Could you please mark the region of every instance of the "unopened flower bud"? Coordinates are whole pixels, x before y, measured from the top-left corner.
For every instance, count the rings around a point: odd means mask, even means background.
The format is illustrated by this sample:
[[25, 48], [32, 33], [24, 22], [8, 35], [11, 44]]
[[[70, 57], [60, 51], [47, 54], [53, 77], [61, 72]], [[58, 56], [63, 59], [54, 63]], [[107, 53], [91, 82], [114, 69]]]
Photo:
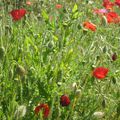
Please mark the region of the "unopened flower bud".
[[71, 88], [73, 91], [77, 89], [77, 84], [78, 83], [74, 82], [71, 87]]
[[115, 61], [117, 58], [117, 54], [115, 52], [112, 56], [112, 61]]
[[107, 25], [107, 18], [104, 16], [102, 16], [101, 24], [105, 26]]
[[58, 82], [57, 85], [60, 86], [62, 85], [62, 82]]
[[78, 98], [81, 94], [81, 90], [79, 89], [77, 89], [75, 93], [75, 94]]
[[15, 112], [15, 118], [20, 119], [20, 118], [25, 116], [27, 109], [26, 111], [26, 106], [22, 105], [18, 107]]
[[2, 47], [0, 47], [0, 59], [2, 59], [4, 57], [5, 53], [5, 49], [2, 45]]
[[21, 76], [23, 76], [27, 73], [26, 72], [25, 68], [20, 65], [18, 65], [16, 69], [17, 74]]
[[94, 112], [93, 115], [94, 117], [99, 119], [103, 118], [105, 114], [103, 113], [105, 112]]

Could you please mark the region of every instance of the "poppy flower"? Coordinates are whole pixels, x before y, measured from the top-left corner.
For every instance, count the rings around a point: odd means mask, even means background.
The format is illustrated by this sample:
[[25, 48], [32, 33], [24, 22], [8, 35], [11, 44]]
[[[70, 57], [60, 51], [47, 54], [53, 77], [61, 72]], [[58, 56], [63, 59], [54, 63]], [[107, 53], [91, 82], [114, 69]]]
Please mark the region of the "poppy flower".
[[112, 56], [112, 60], [115, 61], [117, 58], [117, 54], [115, 52]]
[[62, 7], [62, 5], [60, 4], [56, 4], [56, 9], [61, 9]]
[[70, 98], [66, 95], [62, 95], [60, 98], [60, 103], [64, 108], [64, 106], [68, 106], [70, 103]]
[[108, 0], [103, 0], [103, 5], [106, 9], [111, 10], [113, 9], [113, 6], [116, 5]]
[[29, 7], [32, 3], [30, 1], [26, 1], [26, 5], [29, 5]]
[[108, 10], [106, 9], [96, 9], [92, 11], [96, 14], [103, 14], [108, 13]]
[[115, 0], [115, 4], [120, 7], [120, 0]]
[[95, 68], [93, 71], [93, 76], [98, 79], [104, 79], [106, 77], [109, 70], [109, 69], [102, 67], [97, 67], [99, 68]]
[[48, 104], [41, 104], [37, 106], [34, 111], [35, 111], [35, 114], [38, 115], [38, 113], [39, 113], [42, 108], [43, 110], [43, 117], [46, 118], [47, 118], [50, 112], [50, 108], [49, 108]]
[[110, 12], [105, 15], [107, 19], [107, 22], [110, 23], [119, 23], [120, 21], [120, 16], [115, 12]]
[[23, 17], [25, 16], [26, 12], [26, 10], [24, 9], [15, 9], [10, 12], [10, 13], [14, 21], [18, 21], [19, 20]]
[[87, 21], [83, 23], [83, 27], [92, 31], [96, 31], [96, 25], [90, 22], [87, 22]]

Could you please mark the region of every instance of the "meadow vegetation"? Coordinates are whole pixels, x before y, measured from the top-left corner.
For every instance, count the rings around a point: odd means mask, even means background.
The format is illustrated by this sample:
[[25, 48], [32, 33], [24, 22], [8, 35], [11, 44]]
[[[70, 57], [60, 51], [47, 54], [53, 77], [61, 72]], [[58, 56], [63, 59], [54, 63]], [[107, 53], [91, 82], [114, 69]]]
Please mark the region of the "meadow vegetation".
[[[120, 120], [120, 16], [120, 6], [113, 0], [109, 1], [104, 5], [105, 0], [38, 0], [33, 0], [29, 1], [23, 0], [0, 0], [0, 120], [41, 120], [45, 119], [52, 120], [98, 120], [96, 119], [105, 120]], [[103, 8], [105, 12], [97, 11]], [[109, 9], [107, 5], [110, 5]]]

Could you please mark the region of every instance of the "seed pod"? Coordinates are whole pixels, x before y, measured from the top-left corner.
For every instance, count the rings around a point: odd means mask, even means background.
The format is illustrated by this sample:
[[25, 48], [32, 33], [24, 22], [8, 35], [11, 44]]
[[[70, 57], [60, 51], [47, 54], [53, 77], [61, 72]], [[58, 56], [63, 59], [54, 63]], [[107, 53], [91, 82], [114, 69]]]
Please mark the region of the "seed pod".
[[27, 73], [26, 72], [25, 68], [20, 65], [19, 64], [16, 68], [16, 73], [21, 76], [23, 76]]
[[0, 47], [0, 59], [2, 59], [5, 55], [5, 49], [2, 45], [2, 47]]

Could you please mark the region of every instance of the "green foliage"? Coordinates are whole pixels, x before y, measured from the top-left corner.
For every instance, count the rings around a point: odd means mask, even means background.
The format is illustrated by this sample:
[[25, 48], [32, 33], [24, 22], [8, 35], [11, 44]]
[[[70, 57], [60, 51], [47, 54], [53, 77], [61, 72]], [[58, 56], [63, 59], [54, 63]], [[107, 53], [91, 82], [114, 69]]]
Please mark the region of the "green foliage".
[[[119, 24], [112, 24], [108, 25], [105, 16], [101, 24], [99, 17], [92, 14], [93, 7], [100, 8], [100, 2], [95, 0], [94, 5], [89, 5], [89, 0], [84, 1], [80, 0], [75, 2], [74, 0], [61, 1], [62, 6], [61, 10], [54, 7], [58, 2], [51, 0], [31, 0], [32, 4], [29, 6], [24, 3], [27, 1], [18, 1], [3, 0], [0, 4], [0, 52], [0, 120], [16, 120], [15, 116], [15, 112], [18, 106], [23, 105], [27, 107], [26, 115], [19, 120], [36, 120], [41, 119], [34, 114], [34, 107], [41, 103], [48, 103], [50, 107], [50, 114], [48, 120], [94, 120], [93, 113], [96, 111], [103, 111], [105, 114], [104, 120], [119, 120], [120, 116], [120, 84], [119, 80], [120, 76], [120, 43], [119, 32], [120, 34]], [[108, 76], [103, 80], [99, 80], [93, 77], [92, 74], [92, 69], [99, 66], [104, 66], [110, 69]], [[25, 17], [19, 21], [13, 22], [9, 13], [13, 8], [23, 8], [23, 7], [27, 9], [27, 13]], [[97, 25], [97, 31], [94, 32], [83, 28], [82, 23], [88, 19], [92, 21]], [[70, 106], [64, 107], [60, 106], [60, 96], [64, 94], [69, 95], [71, 102]], [[111, 57], [114, 52], [118, 55], [116, 61], [112, 61]], [[80, 89], [81, 91], [80, 95], [76, 96], [76, 90]], [[77, 85], [75, 89], [71, 86], [75, 81]], [[17, 1], [20, 4], [16, 4]]]

